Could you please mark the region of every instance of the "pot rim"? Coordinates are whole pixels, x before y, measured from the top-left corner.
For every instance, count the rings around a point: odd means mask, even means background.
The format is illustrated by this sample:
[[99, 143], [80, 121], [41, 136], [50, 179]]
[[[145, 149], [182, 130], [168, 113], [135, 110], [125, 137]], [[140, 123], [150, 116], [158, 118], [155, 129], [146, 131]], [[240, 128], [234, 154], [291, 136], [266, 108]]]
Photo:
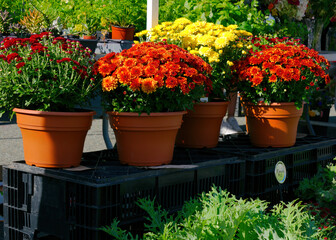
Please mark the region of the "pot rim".
[[249, 102], [243, 102], [243, 105], [254, 106], [284, 106], [295, 105], [295, 103], [293, 102], [272, 102], [271, 104], [267, 104], [263, 102], [259, 102], [256, 104]]
[[229, 103], [229, 101], [217, 101], [213, 102], [211, 101], [209, 102], [199, 102], [194, 104], [197, 105], [224, 105]]
[[74, 116], [72, 115], [79, 116], [92, 116], [96, 114], [96, 112], [91, 110], [87, 110], [84, 112], [53, 112], [33, 110], [17, 108], [15, 108], [12, 110], [16, 113], [34, 115], [39, 116], [37, 115], [52, 116]]
[[135, 26], [125, 27], [124, 27], [117, 25], [111, 25], [112, 27], [124, 29], [135, 29]]
[[140, 114], [136, 112], [122, 112], [110, 111], [105, 112], [110, 115], [123, 116], [137, 117], [141, 116], [142, 117], [159, 116], [176, 115], [182, 115], [187, 113], [187, 111], [183, 111], [169, 112], [154, 112], [149, 115], [146, 113], [142, 113]]

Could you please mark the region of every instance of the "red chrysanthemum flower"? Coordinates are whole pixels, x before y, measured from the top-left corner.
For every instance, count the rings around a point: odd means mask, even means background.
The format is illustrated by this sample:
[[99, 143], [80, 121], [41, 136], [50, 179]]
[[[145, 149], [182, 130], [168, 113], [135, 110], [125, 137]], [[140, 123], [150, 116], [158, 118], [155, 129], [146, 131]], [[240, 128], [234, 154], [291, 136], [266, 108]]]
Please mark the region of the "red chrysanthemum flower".
[[194, 82], [190, 82], [189, 85], [190, 90], [196, 89], [194, 88], [196, 87]]
[[177, 78], [173, 77], [168, 77], [165, 82], [166, 82], [167, 89], [168, 88], [176, 88], [174, 87], [178, 86], [179, 83]]
[[185, 69], [184, 70], [184, 75], [188, 77], [192, 77], [197, 75], [198, 73], [196, 69], [194, 68], [187, 68]]
[[164, 75], [160, 73], [158, 75], [157, 73], [154, 77], [154, 79], [157, 83], [158, 87], [162, 87], [164, 86], [164, 82], [163, 78], [164, 80]]
[[190, 92], [189, 85], [187, 84], [183, 85], [181, 85], [180, 88], [183, 94], [185, 95], [189, 93]]
[[18, 69], [19, 69], [25, 65], [25, 62], [21, 62], [17, 64], [16, 67]]
[[18, 53], [12, 53], [8, 55], [7, 58], [7, 62], [10, 63], [11, 63], [11, 61], [20, 56], [19, 55]]
[[4, 59], [2, 60], [7, 61], [7, 57], [5, 55], [1, 54], [0, 55], [0, 59]]
[[277, 76], [273, 74], [273, 75], [270, 76], [268, 80], [270, 82], [276, 82], [277, 80]]

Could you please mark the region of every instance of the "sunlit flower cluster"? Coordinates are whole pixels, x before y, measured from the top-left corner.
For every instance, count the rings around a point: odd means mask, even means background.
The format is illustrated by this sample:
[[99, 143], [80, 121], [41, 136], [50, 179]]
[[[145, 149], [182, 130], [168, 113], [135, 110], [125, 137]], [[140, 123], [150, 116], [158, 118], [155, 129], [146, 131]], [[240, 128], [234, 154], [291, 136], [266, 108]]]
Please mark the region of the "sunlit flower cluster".
[[[125, 50], [118, 54], [112, 53], [108, 54], [99, 60], [95, 65], [94, 70], [96, 74], [100, 74], [103, 78], [102, 83], [103, 92], [107, 93], [112, 98], [118, 98], [118, 93], [129, 100], [124, 107], [110, 99], [111, 106], [121, 111], [133, 111], [146, 112], [169, 111], [177, 107], [180, 110], [184, 110], [203, 95], [211, 91], [212, 83], [209, 77], [213, 68], [201, 58], [191, 54], [187, 51], [173, 44], [146, 42], [145, 43], [135, 44], [132, 48]], [[162, 107], [166, 104], [168, 106]]]
[[181, 45], [182, 48], [186, 49], [192, 53], [206, 58], [209, 63], [216, 62], [220, 62], [220, 56], [226, 48], [232, 47], [240, 49], [244, 46], [243, 42], [239, 42], [239, 38], [242, 37], [251, 36], [251, 33], [244, 30], [238, 30], [238, 25], [232, 25], [225, 27], [222, 25], [211, 23], [198, 21], [194, 23], [185, 18], [180, 18], [173, 22], [165, 22], [153, 28], [149, 31], [146, 30], [138, 33], [137, 36], [141, 37], [145, 36], [152, 41], [161, 41], [166, 40]]
[[248, 57], [235, 63], [232, 70], [238, 74], [238, 88], [245, 100], [256, 103], [259, 101], [263, 101], [267, 103], [276, 102], [295, 102], [298, 107], [302, 106], [302, 101], [310, 94], [310, 90], [315, 92], [322, 80], [327, 85], [330, 81], [330, 77], [325, 71], [329, 66], [329, 62], [323, 57], [319, 55], [317, 51], [310, 49], [303, 45], [292, 41], [285, 42], [266, 47], [265, 45], [260, 46], [261, 51], [255, 51]]
[[[66, 111], [74, 107], [84, 100], [89, 98], [95, 86], [95, 80], [91, 74], [92, 67], [94, 63], [94, 59], [89, 48], [86, 49], [78, 42], [68, 40], [62, 37], [55, 37], [45, 31], [44, 33], [33, 35], [29, 38], [5, 38], [0, 45], [0, 77], [1, 81], [0, 92], [3, 97], [0, 100], [0, 109], [17, 107], [35, 109], [46, 111]], [[17, 86], [16, 90], [7, 86]], [[9, 95], [9, 88], [14, 92]], [[20, 104], [18, 99], [24, 99]]]
[[213, 83], [214, 93], [221, 96], [223, 88], [229, 89], [231, 75], [230, 68], [233, 62], [247, 55], [247, 48], [251, 48], [246, 44], [245, 38], [252, 35], [252, 34], [244, 30], [239, 30], [237, 25], [231, 25], [226, 27], [222, 25], [200, 21], [194, 22], [194, 23], [185, 18], [180, 18], [173, 22], [165, 22], [153, 28], [149, 31], [143, 31], [137, 34], [137, 36], [154, 42], [166, 40], [167, 41], [178, 45], [187, 50], [193, 54], [201, 57], [213, 67]]

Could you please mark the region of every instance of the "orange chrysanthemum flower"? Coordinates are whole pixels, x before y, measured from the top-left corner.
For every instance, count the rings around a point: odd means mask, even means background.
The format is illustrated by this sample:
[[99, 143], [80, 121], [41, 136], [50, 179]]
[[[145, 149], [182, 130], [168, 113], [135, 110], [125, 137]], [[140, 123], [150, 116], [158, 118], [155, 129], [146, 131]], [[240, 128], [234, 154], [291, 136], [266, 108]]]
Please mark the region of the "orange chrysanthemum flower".
[[137, 63], [137, 59], [133, 58], [129, 58], [125, 60], [123, 64], [125, 67], [132, 67], [136, 65]]
[[254, 76], [260, 74], [261, 70], [259, 67], [255, 66], [251, 67], [249, 70], [250, 76]]
[[263, 77], [260, 75], [258, 75], [256, 76], [251, 79], [252, 85], [253, 86], [257, 86], [263, 81]]
[[108, 92], [113, 90], [117, 88], [118, 84], [118, 79], [113, 76], [108, 76], [104, 78], [103, 77], [102, 83], [102, 87], [103, 91], [104, 91]]
[[157, 68], [150, 64], [148, 65], [144, 68], [144, 72], [147, 77], [148, 77], [152, 76], [156, 74], [158, 70]]
[[146, 93], [149, 94], [155, 92], [157, 88], [157, 82], [152, 78], [146, 78], [142, 80], [141, 85], [141, 90]]
[[141, 84], [142, 80], [143, 79], [138, 78], [134, 78], [136, 79], [133, 79], [129, 86], [131, 90], [135, 92], [135, 91], [139, 91], [140, 89]]
[[120, 83], [125, 84], [129, 83], [131, 80], [131, 74], [128, 69], [129, 68], [123, 67], [121, 67], [117, 69], [115, 73], [118, 76]]
[[147, 53], [149, 57], [153, 58], [158, 57], [158, 53], [159, 53], [156, 49], [152, 48], [150, 49], [149, 49]]
[[276, 75], [280, 77], [281, 78], [283, 78], [284, 73], [284, 69], [280, 66], [278, 66], [276, 70]]
[[289, 81], [292, 79], [292, 75], [293, 71], [290, 69], [286, 69], [288, 68], [284, 69], [283, 76], [282, 76], [285, 81]]
[[187, 85], [187, 81], [188, 83], [187, 78], [180, 76], [178, 76], [177, 79], [180, 86], [185, 85]]
[[141, 76], [143, 71], [142, 72], [142, 67], [138, 66], [133, 66], [135, 67], [131, 68], [131, 74], [132, 76], [130, 77], [135, 78]]

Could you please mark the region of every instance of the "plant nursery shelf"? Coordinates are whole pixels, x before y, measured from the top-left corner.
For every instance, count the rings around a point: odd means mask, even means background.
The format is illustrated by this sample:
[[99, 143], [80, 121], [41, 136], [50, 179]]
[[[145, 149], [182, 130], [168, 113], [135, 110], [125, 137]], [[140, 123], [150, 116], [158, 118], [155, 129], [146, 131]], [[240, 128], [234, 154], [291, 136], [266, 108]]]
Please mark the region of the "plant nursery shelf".
[[[316, 173], [318, 164], [325, 165], [335, 157], [336, 147], [336, 139], [324, 137], [310, 136], [298, 139], [296, 145], [290, 148], [256, 148], [251, 146], [247, 136], [241, 136], [236, 138], [221, 140], [216, 148], [208, 149], [193, 149], [175, 148], [174, 157], [172, 164], [154, 168], [138, 168], [119, 164], [116, 149], [85, 153], [81, 164], [89, 169], [82, 171], [74, 171], [62, 169], [47, 169], [34, 167], [27, 165], [22, 160], [3, 167], [4, 195], [4, 235], [6, 240], [37, 239], [46, 236], [52, 236], [56, 239], [110, 239], [105, 233], [98, 229], [102, 226], [109, 225], [116, 216], [120, 221], [120, 226], [135, 233], [140, 233], [143, 229], [144, 213], [136, 204], [137, 199], [146, 197], [155, 198], [158, 203], [171, 212], [179, 210], [184, 202], [200, 193], [209, 191], [212, 185], [216, 185], [238, 196], [245, 197], [254, 197], [259, 196], [270, 201], [279, 200], [279, 190], [285, 199], [293, 197], [292, 192], [297, 183], [305, 177], [311, 177]], [[287, 179], [281, 187], [274, 178], [274, 166], [279, 161], [285, 162], [287, 170]]]

